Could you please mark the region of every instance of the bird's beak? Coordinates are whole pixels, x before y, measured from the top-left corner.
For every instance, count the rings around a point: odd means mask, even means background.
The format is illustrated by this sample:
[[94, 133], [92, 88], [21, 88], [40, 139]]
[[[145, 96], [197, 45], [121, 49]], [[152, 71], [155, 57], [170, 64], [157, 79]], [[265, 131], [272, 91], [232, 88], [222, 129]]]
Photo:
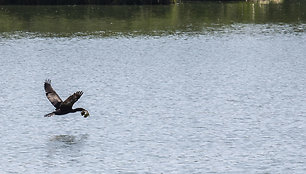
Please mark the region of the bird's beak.
[[89, 112], [87, 110], [83, 110], [81, 113], [82, 117], [83, 115], [85, 119], [87, 117], [89, 116]]

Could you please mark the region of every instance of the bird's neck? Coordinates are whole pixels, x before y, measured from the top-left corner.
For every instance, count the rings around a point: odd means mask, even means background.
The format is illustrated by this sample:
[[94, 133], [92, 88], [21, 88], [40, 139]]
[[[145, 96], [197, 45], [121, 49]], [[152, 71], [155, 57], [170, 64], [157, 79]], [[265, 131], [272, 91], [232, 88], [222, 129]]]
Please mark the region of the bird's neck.
[[72, 110], [74, 111], [72, 112], [82, 111], [86, 109], [81, 108], [76, 108]]

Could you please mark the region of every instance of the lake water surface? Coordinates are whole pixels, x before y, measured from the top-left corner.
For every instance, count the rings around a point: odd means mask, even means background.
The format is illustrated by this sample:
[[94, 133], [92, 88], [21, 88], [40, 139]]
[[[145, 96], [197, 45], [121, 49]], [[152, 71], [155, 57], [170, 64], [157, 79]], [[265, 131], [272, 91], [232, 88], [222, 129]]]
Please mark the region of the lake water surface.
[[[0, 117], [0, 173], [181, 173], [306, 173], [306, 66], [305, 1], [286, 2], [263, 4], [259, 2], [204, 3], [187, 3], [170, 6], [9, 6], [0, 6]], [[54, 109], [45, 96], [43, 85], [45, 79], [51, 79], [53, 87], [63, 100], [77, 90], [85, 91], [83, 95], [74, 107], [85, 107], [90, 113], [90, 117], [85, 119], [78, 113], [48, 118], [42, 117]]]

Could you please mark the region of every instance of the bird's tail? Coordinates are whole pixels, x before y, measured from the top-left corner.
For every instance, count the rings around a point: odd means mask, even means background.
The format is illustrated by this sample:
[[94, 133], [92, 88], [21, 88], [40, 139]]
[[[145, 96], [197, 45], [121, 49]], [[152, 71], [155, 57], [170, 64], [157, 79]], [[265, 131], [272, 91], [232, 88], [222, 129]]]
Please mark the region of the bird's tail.
[[44, 117], [50, 117], [56, 114], [53, 112], [51, 113], [47, 113], [49, 114], [44, 115]]

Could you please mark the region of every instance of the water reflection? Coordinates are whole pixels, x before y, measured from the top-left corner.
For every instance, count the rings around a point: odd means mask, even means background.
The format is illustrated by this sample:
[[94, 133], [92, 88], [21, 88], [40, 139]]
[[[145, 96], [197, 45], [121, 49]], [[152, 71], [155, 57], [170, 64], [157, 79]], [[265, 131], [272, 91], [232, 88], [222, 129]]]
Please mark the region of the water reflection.
[[[88, 134], [72, 135], [66, 134], [63, 134], [59, 135], [54, 135], [49, 138], [46, 144], [46, 155], [44, 159], [43, 165], [45, 169], [50, 170], [56, 173], [58, 173], [58, 171], [57, 167], [61, 166], [65, 164], [69, 164], [71, 165], [78, 164], [80, 163], [80, 159], [83, 155], [83, 153], [82, 149], [84, 148], [84, 144], [87, 140], [89, 136]], [[69, 169], [72, 170], [74, 169]]]
[[242, 23], [246, 24], [253, 23], [257, 24], [270, 23], [303, 23], [305, 20], [306, 2], [301, 0], [290, 2], [278, 0], [262, 1], [255, 0], [246, 2], [225, 2], [221, 3], [217, 2], [196, 2], [165, 6], [0, 6], [0, 34], [7, 32], [28, 32], [42, 34], [46, 36], [51, 35], [71, 36], [72, 35], [101, 35], [105, 36], [122, 34], [127, 35], [131, 34], [134, 35], [144, 34], [149, 35], [159, 35], [162, 33], [170, 34], [178, 32], [202, 32], [207, 28], [213, 28], [217, 30], [221, 27], [237, 23]]
[[74, 153], [76, 150], [76, 152], [79, 151], [87, 139], [89, 135], [88, 134], [74, 135], [70, 135], [64, 134], [62, 135], [55, 135], [51, 137], [47, 143], [48, 152], [48, 156], [50, 157], [58, 153], [66, 153], [70, 151]]
[[87, 134], [84, 134], [76, 136], [72, 135], [55, 135], [52, 137], [50, 139], [51, 142], [58, 142], [63, 143], [69, 145], [81, 143], [87, 139], [89, 135]]
[[269, 3], [279, 4], [285, 2], [282, 0], [248, 0], [246, 1], [254, 2], [262, 4], [271, 4]]

